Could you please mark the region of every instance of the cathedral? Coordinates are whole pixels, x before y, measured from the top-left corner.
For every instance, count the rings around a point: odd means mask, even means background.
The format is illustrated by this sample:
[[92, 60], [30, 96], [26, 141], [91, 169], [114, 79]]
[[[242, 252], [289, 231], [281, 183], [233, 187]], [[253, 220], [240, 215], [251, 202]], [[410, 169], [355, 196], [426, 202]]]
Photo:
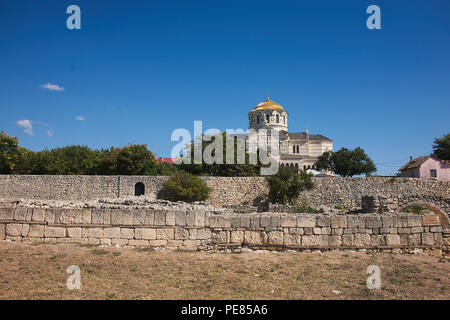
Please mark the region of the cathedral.
[[[318, 134], [309, 134], [308, 129], [304, 132], [288, 132], [288, 112], [279, 104], [268, 99], [262, 102], [253, 108], [248, 114], [249, 124], [249, 129], [270, 129], [277, 130], [279, 134], [280, 165], [293, 167], [303, 170], [314, 169], [314, 165], [320, 155], [325, 152], [333, 150], [333, 141], [325, 136]], [[248, 151], [256, 151], [258, 145], [247, 140]]]

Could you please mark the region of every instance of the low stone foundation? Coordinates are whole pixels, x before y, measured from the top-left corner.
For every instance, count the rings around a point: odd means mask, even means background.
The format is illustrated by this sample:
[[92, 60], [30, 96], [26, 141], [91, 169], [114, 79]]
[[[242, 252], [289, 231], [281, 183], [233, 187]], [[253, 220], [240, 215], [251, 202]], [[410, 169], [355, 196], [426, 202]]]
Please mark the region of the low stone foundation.
[[356, 215], [260, 213], [242, 214], [215, 214], [211, 212], [182, 210], [122, 209], [53, 209], [17, 207], [15, 208], [0, 208], [0, 240], [44, 242], [77, 242], [98, 245], [142, 246], [163, 247], [167, 249], [196, 250], [207, 250], [225, 248], [236, 250], [246, 247], [256, 249], [278, 250], [345, 249], [354, 249], [439, 248], [449, 251], [449, 230], [442, 227], [441, 217], [409, 214], [360, 214]]

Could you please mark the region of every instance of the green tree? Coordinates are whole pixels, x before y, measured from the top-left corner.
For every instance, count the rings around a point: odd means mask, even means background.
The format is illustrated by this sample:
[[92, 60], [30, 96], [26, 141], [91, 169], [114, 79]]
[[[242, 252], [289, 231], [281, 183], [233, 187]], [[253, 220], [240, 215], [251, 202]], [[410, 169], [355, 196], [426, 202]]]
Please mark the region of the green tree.
[[450, 160], [450, 133], [447, 133], [440, 138], [436, 138], [433, 145], [433, 154], [438, 158], [442, 160]]
[[[189, 164], [182, 163], [179, 165], [180, 169], [193, 174], [199, 175], [222, 176], [255, 176], [259, 175], [258, 165], [250, 164], [249, 157], [249, 153], [244, 149], [244, 164], [237, 164], [238, 160], [238, 148], [244, 148], [246, 147], [238, 144], [238, 138], [231, 138], [233, 142], [233, 164], [226, 164], [227, 154], [226, 144], [227, 140], [227, 135], [225, 132], [211, 136], [202, 135], [202, 143], [199, 138], [194, 141], [192, 141], [190, 146], [186, 146], [189, 148], [188, 157], [190, 157], [191, 163]], [[202, 156], [206, 147], [214, 142], [219, 135], [221, 135], [223, 140], [222, 150], [221, 150], [223, 157], [223, 164], [208, 164], [204, 162], [204, 158], [201, 164], [194, 164], [194, 149], [201, 149]], [[214, 151], [211, 156], [215, 156]]]
[[123, 175], [153, 175], [157, 174], [157, 164], [153, 153], [149, 150], [148, 150], [146, 145], [130, 145], [120, 149], [117, 154], [117, 167], [116, 174]]
[[289, 167], [281, 166], [276, 174], [271, 176], [266, 177], [269, 187], [269, 200], [271, 203], [290, 204], [294, 204], [298, 197], [300, 192], [314, 188], [314, 183], [312, 180], [311, 175], [303, 171], [298, 171], [297, 169]]
[[0, 133], [0, 173], [5, 174], [14, 173], [17, 166], [23, 156], [27, 153], [26, 149], [20, 147], [18, 141], [17, 137], [12, 137], [8, 135], [2, 130]]
[[319, 157], [315, 165], [318, 170], [322, 170], [331, 171], [339, 175], [346, 177], [351, 177], [357, 175], [365, 174], [366, 176], [376, 171], [376, 168], [372, 160], [368, 157], [363, 149], [358, 147], [353, 150], [350, 150], [346, 148], [342, 148], [336, 152], [326, 152]]
[[199, 201], [203, 201], [208, 199], [211, 190], [202, 179], [194, 175], [181, 170], [177, 170], [169, 179], [164, 182], [164, 186], [168, 191], [170, 196], [173, 200], [180, 201], [190, 202]]
[[52, 149], [50, 152], [46, 150], [37, 155], [35, 171], [44, 171], [43, 174], [68, 175], [88, 175], [97, 174], [102, 157], [100, 152], [96, 150], [93, 150], [86, 146], [74, 145]]

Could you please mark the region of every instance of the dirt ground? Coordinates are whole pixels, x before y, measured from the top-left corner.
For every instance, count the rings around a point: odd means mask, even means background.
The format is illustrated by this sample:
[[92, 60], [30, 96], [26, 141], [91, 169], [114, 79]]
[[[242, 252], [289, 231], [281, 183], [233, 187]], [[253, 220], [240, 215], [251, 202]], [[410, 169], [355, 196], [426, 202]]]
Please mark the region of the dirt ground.
[[[450, 299], [450, 262], [425, 255], [349, 252], [305, 253], [290, 253], [282, 252], [230, 254], [220, 253], [169, 251], [160, 252], [147, 249], [93, 247], [79, 244], [36, 244], [14, 243], [2, 241], [0, 245], [0, 299]], [[368, 290], [366, 281], [369, 276], [366, 272], [369, 265], [378, 265], [381, 270], [381, 289]], [[81, 290], [68, 290], [66, 280], [71, 275], [65, 272], [70, 265], [78, 265], [81, 271]]]

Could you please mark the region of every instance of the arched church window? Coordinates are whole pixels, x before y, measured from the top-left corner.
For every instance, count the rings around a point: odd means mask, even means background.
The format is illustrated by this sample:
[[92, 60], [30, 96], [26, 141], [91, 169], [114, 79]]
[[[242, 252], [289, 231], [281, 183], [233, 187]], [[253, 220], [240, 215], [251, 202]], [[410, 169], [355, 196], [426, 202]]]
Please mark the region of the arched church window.
[[269, 122], [270, 121], [270, 117], [269, 114], [266, 114], [266, 122]]
[[307, 169], [306, 165], [304, 165], [303, 168], [304, 171], [308, 170]]
[[298, 154], [299, 152], [299, 145], [297, 145], [296, 150]]
[[257, 115], [257, 123], [260, 123], [260, 115]]
[[135, 196], [140, 196], [145, 194], [145, 185], [141, 182], [139, 182], [135, 184]]
[[299, 169], [298, 168], [298, 163], [295, 163], [295, 168]]
[[293, 146], [293, 153], [295, 153], [295, 146]]
[[277, 113], [276, 118], [276, 123], [279, 123], [279, 119], [280, 121], [279, 116]]

